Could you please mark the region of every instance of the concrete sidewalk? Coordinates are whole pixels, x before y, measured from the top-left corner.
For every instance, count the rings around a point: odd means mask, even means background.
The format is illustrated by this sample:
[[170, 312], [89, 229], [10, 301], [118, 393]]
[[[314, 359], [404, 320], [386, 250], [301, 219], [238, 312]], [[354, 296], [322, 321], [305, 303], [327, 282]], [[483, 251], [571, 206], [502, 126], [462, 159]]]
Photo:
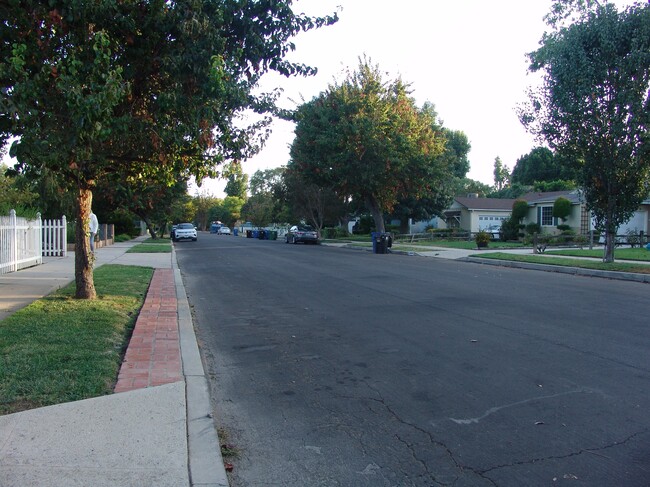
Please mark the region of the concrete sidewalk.
[[[107, 264], [137, 265], [155, 268], [154, 276], [134, 333], [152, 346], [127, 351], [116, 390], [127, 391], [85, 400], [31, 410], [0, 417], [0, 484], [4, 487], [46, 486], [51, 487], [88, 486], [108, 487], [133, 486], [227, 486], [228, 482], [221, 456], [219, 441], [212, 418], [208, 388], [193, 327], [189, 305], [174, 254], [125, 253], [145, 236], [135, 240], [98, 249], [96, 266]], [[44, 264], [13, 273], [0, 275], [0, 320], [74, 280], [74, 253], [64, 258], [46, 258]], [[149, 374], [144, 382], [139, 380], [143, 371]]]

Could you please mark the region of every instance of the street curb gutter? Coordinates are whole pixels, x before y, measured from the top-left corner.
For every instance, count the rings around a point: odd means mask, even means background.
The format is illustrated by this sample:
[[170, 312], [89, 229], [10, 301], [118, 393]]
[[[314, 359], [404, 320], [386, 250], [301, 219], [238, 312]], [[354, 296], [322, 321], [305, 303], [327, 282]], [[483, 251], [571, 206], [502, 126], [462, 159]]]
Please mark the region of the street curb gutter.
[[172, 249], [172, 262], [178, 305], [179, 336], [183, 369], [186, 388], [188, 453], [190, 481], [191, 487], [228, 487], [229, 483], [221, 454], [220, 443], [213, 419], [209, 396], [208, 383], [205, 374], [194, 330], [190, 308], [180, 271], [177, 265], [175, 251]]
[[650, 283], [650, 274], [643, 274], [624, 272], [589, 269], [574, 267], [540, 264], [492, 259], [486, 259], [470, 257], [466, 257], [457, 260], [487, 265], [535, 270], [581, 276], [605, 278], [617, 280], [633, 281], [643, 283]]

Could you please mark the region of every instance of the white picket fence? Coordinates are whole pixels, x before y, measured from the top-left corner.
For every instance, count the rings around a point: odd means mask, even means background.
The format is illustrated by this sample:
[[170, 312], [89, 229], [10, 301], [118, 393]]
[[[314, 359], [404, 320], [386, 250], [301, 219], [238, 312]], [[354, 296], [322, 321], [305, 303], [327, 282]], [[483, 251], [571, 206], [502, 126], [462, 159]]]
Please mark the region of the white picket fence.
[[50, 257], [65, 257], [67, 254], [67, 221], [65, 215], [59, 220], [42, 220], [42, 250], [43, 256]]
[[40, 214], [36, 214], [38, 219], [32, 220], [16, 216], [15, 210], [10, 210], [9, 216], [0, 216], [0, 274], [12, 272], [28, 267], [41, 264], [44, 256], [58, 256], [65, 257], [67, 253], [66, 230], [66, 219], [64, 215], [61, 220], [42, 220]]

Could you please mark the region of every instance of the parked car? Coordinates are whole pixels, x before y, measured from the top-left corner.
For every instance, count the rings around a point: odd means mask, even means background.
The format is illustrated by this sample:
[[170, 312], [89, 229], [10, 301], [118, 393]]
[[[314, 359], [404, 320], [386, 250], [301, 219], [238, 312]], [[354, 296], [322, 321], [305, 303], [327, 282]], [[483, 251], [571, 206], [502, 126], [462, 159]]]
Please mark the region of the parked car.
[[285, 243], [291, 243], [296, 244], [300, 242], [307, 243], [311, 243], [318, 244], [318, 234], [311, 226], [307, 225], [293, 225], [285, 235]]
[[489, 233], [493, 241], [494, 240], [499, 240], [500, 238], [501, 226], [499, 225], [490, 225], [481, 230]]
[[174, 232], [174, 241], [178, 241], [186, 239], [190, 239], [193, 241], [197, 241], [197, 231], [192, 223], [182, 223], [177, 225], [177, 227]]
[[230, 228], [224, 225], [225, 226], [221, 226], [217, 231], [217, 234], [220, 235], [231, 235], [231, 231]]

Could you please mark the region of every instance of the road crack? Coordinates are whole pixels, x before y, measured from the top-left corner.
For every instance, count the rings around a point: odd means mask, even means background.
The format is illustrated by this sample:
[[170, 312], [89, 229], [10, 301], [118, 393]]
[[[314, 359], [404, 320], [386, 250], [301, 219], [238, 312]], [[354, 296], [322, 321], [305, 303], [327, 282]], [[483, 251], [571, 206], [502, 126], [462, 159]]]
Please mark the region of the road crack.
[[495, 466], [485, 469], [476, 471], [482, 475], [484, 475], [499, 469], [533, 464], [550, 460], [561, 460], [578, 456], [587, 453], [602, 456], [601, 452], [613, 448], [624, 445], [633, 440], [638, 436], [648, 432], [648, 428], [646, 428], [628, 436], [623, 439], [598, 448], [585, 448], [578, 451], [569, 453], [562, 455], [554, 455], [515, 462]]
[[385, 400], [380, 391], [366, 381], [362, 381], [368, 388], [376, 394], [376, 397], [366, 397], [366, 399], [379, 404], [399, 423], [416, 431], [428, 438], [430, 444], [442, 450], [450, 461], [457, 472], [456, 477], [450, 482], [444, 482], [438, 479], [435, 473], [431, 471], [426, 461], [419, 457], [413, 444], [402, 438], [397, 434], [394, 435], [396, 439], [406, 447], [412, 455], [413, 459], [421, 465], [426, 475], [434, 484], [442, 487], [455, 484], [459, 479], [463, 473], [470, 472], [488, 482], [496, 487], [497, 484], [483, 473], [471, 467], [465, 466], [458, 462], [453, 452], [445, 443], [434, 438], [433, 434], [417, 425], [404, 420]]

